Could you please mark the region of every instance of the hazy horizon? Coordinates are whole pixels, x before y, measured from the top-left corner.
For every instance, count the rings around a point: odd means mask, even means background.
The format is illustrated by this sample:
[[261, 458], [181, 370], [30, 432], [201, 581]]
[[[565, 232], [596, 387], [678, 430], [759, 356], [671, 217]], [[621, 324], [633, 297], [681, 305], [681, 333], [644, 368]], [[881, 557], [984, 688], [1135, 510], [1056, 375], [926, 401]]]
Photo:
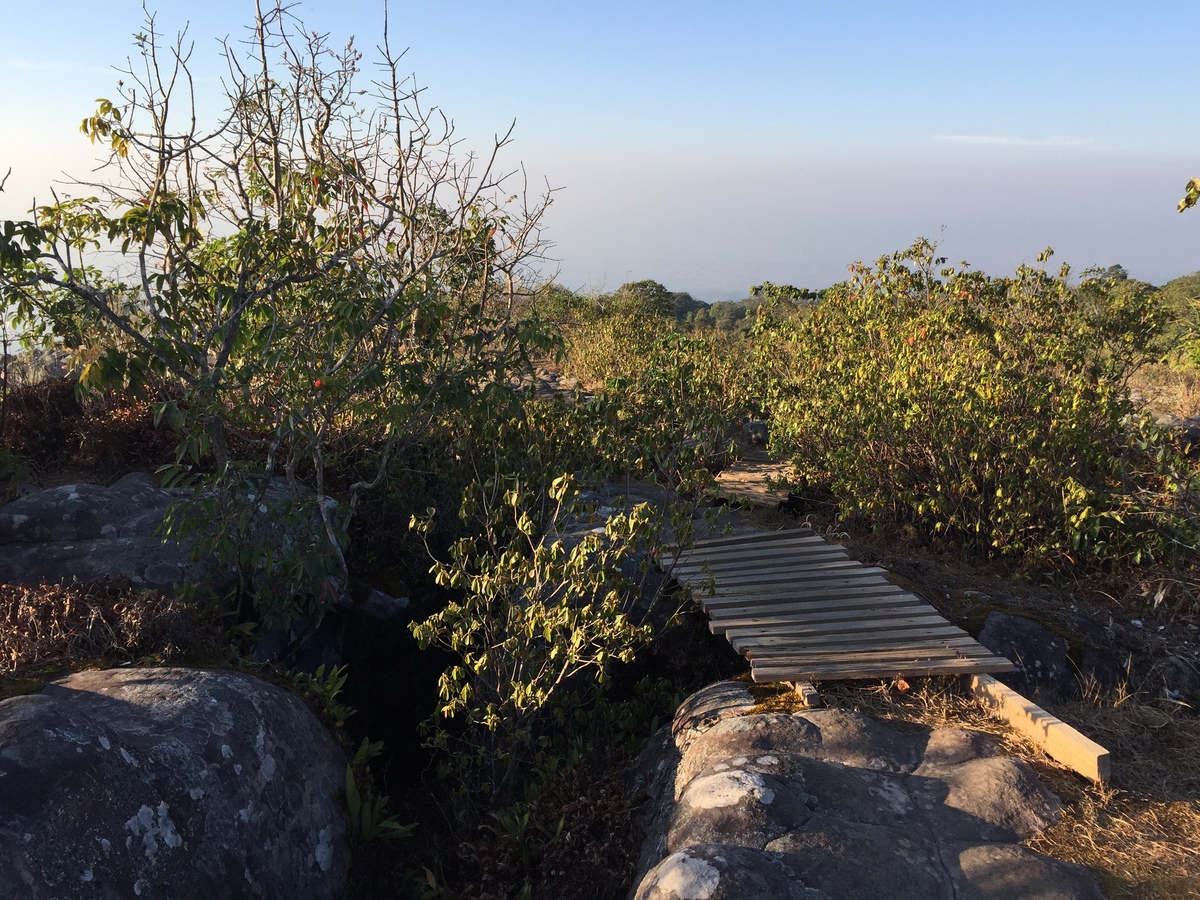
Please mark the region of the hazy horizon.
[[[505, 7], [465, 0], [453, 7], [391, 2], [391, 37], [433, 102], [454, 119], [465, 149], [480, 149], [515, 120], [514, 144], [502, 159], [507, 170], [525, 169], [533, 186], [560, 187], [545, 222], [554, 260], [543, 271], [569, 288], [601, 290], [648, 278], [706, 301], [737, 299], [762, 280], [818, 288], [843, 280], [848, 264], [905, 248], [920, 236], [940, 240], [943, 255], [996, 275], [1009, 273], [1050, 245], [1075, 270], [1121, 264], [1134, 277], [1157, 285], [1200, 269], [1200, 210], [1179, 216], [1174, 210], [1189, 177], [1200, 175], [1200, 117], [1186, 114], [1200, 59], [1185, 49], [1196, 6], [1169, 2], [1138, 10], [1121, 3], [859, 4], [834, 7], [806, 2], [712, 3], [613, 3], [580, 7], [523, 0]], [[0, 218], [22, 218], [35, 195], [42, 203], [62, 170], [86, 179], [94, 152], [77, 128], [98, 97], [114, 97], [115, 66], [133, 52], [131, 35], [143, 27], [140, 1], [120, 0], [103, 6], [71, 0], [31, 4], [0, 0], [7, 26], [1, 35], [0, 172], [14, 168], [0, 200]], [[254, 9], [251, 2], [217, 0], [185, 12], [165, 4], [156, 26], [168, 39], [189, 21], [199, 88], [208, 96], [218, 87], [219, 37], [239, 38]], [[381, 33], [382, 3], [320, 1], [300, 4], [298, 14], [338, 46], [354, 34], [368, 64]]]

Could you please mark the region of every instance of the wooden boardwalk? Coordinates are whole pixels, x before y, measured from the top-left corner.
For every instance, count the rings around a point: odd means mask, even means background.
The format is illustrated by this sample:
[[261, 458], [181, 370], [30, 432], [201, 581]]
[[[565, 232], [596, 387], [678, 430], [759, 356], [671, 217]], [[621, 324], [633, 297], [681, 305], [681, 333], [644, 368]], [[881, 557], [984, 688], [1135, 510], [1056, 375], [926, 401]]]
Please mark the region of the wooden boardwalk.
[[724, 500], [741, 502], [764, 506], [777, 507], [788, 498], [788, 491], [768, 490], [767, 481], [784, 479], [791, 471], [790, 464], [772, 461], [765, 449], [751, 448], [743, 451], [743, 458], [720, 472], [717, 478], [717, 495]]
[[806, 528], [700, 541], [677, 560], [671, 573], [682, 583], [691, 586], [696, 599], [710, 616], [710, 630], [726, 637], [737, 652], [749, 658], [755, 682], [891, 678], [901, 676], [978, 674], [1013, 670], [1012, 663], [993, 654], [939, 614], [929, 603], [885, 578], [886, 570], [857, 563], [842, 546], [830, 543]]

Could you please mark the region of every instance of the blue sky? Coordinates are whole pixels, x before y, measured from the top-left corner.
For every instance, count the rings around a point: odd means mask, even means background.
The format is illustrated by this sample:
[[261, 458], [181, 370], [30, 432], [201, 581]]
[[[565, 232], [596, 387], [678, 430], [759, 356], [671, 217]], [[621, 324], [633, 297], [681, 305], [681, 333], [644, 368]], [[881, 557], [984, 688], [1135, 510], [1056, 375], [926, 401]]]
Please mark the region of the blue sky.
[[[762, 279], [818, 288], [841, 279], [848, 263], [905, 247], [920, 235], [940, 238], [945, 255], [1001, 275], [1050, 245], [1077, 269], [1120, 262], [1135, 276], [1157, 283], [1200, 269], [1200, 215], [1173, 212], [1188, 177], [1200, 174], [1200, 117], [1194, 113], [1200, 58], [1190, 41], [1200, 3], [1078, 3], [686, 2], [392, 2], [392, 43], [410, 47], [406, 61], [433, 101], [454, 119], [466, 146], [480, 147], [515, 119], [517, 132], [506, 161], [561, 189], [546, 221], [560, 281], [574, 288], [611, 289], [628, 280], [652, 278], [706, 300], [736, 298]], [[0, 1], [0, 171], [14, 170], [0, 201], [0, 217], [20, 216], [62, 170], [86, 178], [92, 152], [76, 128], [97, 97], [112, 96], [116, 73], [143, 21], [140, 2]], [[218, 73], [217, 37], [240, 36], [254, 9], [250, 0], [158, 4], [158, 29], [170, 35], [190, 22], [197, 73], [210, 79]], [[311, 26], [341, 39], [353, 35], [368, 56], [381, 35], [382, 2], [310, 0], [296, 10]]]

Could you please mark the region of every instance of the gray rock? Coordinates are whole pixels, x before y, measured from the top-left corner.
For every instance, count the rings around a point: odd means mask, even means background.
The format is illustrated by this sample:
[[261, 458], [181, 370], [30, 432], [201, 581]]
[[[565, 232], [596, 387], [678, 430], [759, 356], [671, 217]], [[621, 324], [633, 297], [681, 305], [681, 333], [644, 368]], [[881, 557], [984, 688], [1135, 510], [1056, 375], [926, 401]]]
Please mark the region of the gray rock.
[[148, 474], [137, 473], [126, 476], [110, 487], [87, 484], [73, 484], [37, 491], [13, 501], [0, 509], [0, 544], [63, 541], [73, 542], [121, 537], [150, 537], [161, 522], [166, 507], [177, 498], [175, 494], [157, 488]]
[[688, 742], [689, 749], [680, 761], [675, 780], [675, 793], [676, 799], [692, 779], [714, 764], [724, 762], [731, 765], [734, 759], [777, 755], [782, 747], [792, 753], [803, 754], [806, 748], [815, 748], [820, 742], [820, 730], [808, 720], [789, 714], [772, 713], [728, 718]]
[[[0, 582], [31, 584], [126, 580], [135, 585], [160, 589], [177, 595], [185, 584], [204, 588], [203, 593], [220, 596], [234, 586], [235, 578], [214, 559], [191, 560], [191, 541], [164, 540], [158, 533], [169, 505], [190, 496], [187, 492], [162, 490], [146, 473], [132, 473], [109, 487], [87, 484], [73, 484], [32, 492], [0, 508]], [[281, 513], [282, 522], [270, 517], [255, 526], [253, 539], [267, 548], [288, 548], [297, 538], [301, 518], [313, 515], [308, 493], [296, 499], [284, 479], [275, 478], [264, 493], [261, 506]], [[303, 510], [298, 516], [294, 508], [298, 500]]]
[[685, 788], [676, 805], [668, 835], [667, 850], [676, 851], [693, 845], [725, 842], [761, 850], [772, 840], [800, 826], [810, 818], [809, 798], [803, 791], [803, 785], [761, 772], [732, 767], [694, 778]]
[[816, 758], [828, 760], [850, 766], [885, 772], [911, 772], [919, 762], [918, 751], [912, 739], [874, 720], [860, 714], [837, 709], [805, 710], [797, 715], [816, 726], [820, 735], [819, 745], [812, 755]]
[[985, 733], [969, 729], [948, 726], [933, 729], [929, 734], [922, 749], [921, 766], [953, 766], [970, 760], [987, 758], [996, 755], [997, 751], [994, 739]]
[[[858, 714], [835, 709], [752, 715], [740, 685], [726, 682], [710, 686], [687, 699], [676, 715], [673, 740], [661, 731], [638, 764], [647, 768], [640, 782], [653, 788], [654, 803], [648, 816], [637, 897], [793, 896], [787, 891], [816, 890], [840, 900], [887, 898], [1064, 897], [1092, 898], [1096, 889], [1087, 872], [1026, 850], [1015, 843], [1055, 822], [1060, 805], [1023, 762], [999, 755], [994, 740], [979, 732], [949, 727], [903, 733]], [[729, 875], [735, 860], [746, 867], [747, 887], [734, 887]], [[787, 889], [773, 881], [781, 871], [789, 874]], [[1019, 865], [1028, 873], [1005, 872]]]
[[634, 895], [634, 900], [829, 900], [828, 895], [806, 887], [772, 855], [736, 846], [709, 844], [692, 846], [669, 856], [647, 874]]
[[681, 704], [675, 714], [672, 726], [672, 735], [681, 753], [686, 751], [691, 740], [725, 719], [746, 714], [755, 706], [755, 702], [745, 682], [723, 681], [708, 686], [695, 693]]
[[953, 900], [952, 888], [939, 856], [936, 843], [927, 832], [911, 832], [909, 828], [866, 823], [820, 814], [812, 817], [802, 828], [768, 844], [767, 850], [782, 853], [782, 860], [806, 886], [812, 886], [839, 900]]
[[235, 672], [129, 668], [78, 673], [48, 685], [41, 692], [0, 702], [0, 897], [66, 900], [127, 897], [209, 900], [216, 897], [335, 898], [345, 889], [349, 860], [345, 814], [336, 797], [344, 782], [345, 762], [337, 745], [299, 699], [280, 689]]
[[374, 619], [386, 621], [405, 612], [409, 605], [409, 597], [393, 597], [377, 589], [373, 589], [363, 603], [353, 605], [352, 609], [356, 612]]
[[957, 847], [957, 864], [953, 870], [958, 898], [962, 900], [1103, 900], [1104, 896], [1087, 870], [1080, 866], [1053, 859], [1013, 844], [973, 844]]
[[998, 678], [1021, 692], [1029, 692], [1037, 688], [1048, 689], [1063, 695], [1070, 694], [1078, 687], [1068, 660], [1066, 643], [1046, 627], [1030, 619], [993, 611], [988, 616], [978, 638], [982, 645], [1013, 662], [1017, 669], [1016, 673], [1000, 674]]
[[126, 579], [135, 586], [160, 588], [169, 593], [176, 591], [179, 585], [188, 581], [202, 582], [211, 579], [212, 569], [207, 563], [190, 561], [188, 547], [177, 543], [164, 544], [160, 539], [151, 537], [118, 537], [109, 539], [57, 541], [44, 543], [16, 543], [0, 546], [0, 582], [26, 584], [70, 583], [74, 581], [94, 581], [105, 582]]
[[955, 834], [959, 840], [994, 841], [1015, 841], [1039, 832], [1058, 821], [1062, 809], [1058, 800], [1047, 791], [1028, 766], [1009, 757], [995, 756], [989, 758], [969, 760], [947, 767], [923, 766], [909, 779], [908, 789], [926, 813], [932, 826], [942, 834]]
[[226, 586], [211, 562], [191, 561], [189, 544], [164, 540], [156, 534], [168, 506], [184, 495], [156, 487], [150, 475], [132, 472], [109, 487], [87, 484], [73, 484], [32, 492], [0, 508], [0, 582], [31, 584], [127, 580], [136, 586], [157, 588], [172, 594], [183, 584], [209, 582], [218, 591]]

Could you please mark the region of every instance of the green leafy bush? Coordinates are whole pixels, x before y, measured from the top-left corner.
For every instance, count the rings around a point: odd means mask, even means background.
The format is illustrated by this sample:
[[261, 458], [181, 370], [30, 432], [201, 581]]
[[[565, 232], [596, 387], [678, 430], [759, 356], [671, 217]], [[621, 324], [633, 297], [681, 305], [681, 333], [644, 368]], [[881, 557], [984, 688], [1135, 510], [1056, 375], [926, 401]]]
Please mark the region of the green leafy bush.
[[[553, 701], [576, 686], [580, 676], [603, 681], [609, 662], [630, 661], [652, 632], [637, 613], [638, 585], [624, 569], [636, 549], [653, 546], [654, 517], [644, 505], [608, 518], [603, 526], [571, 543], [547, 533], [534, 515], [542, 499], [512, 477], [474, 484], [464, 497], [460, 517], [469, 522], [482, 515], [488, 525], [481, 534], [461, 538], [451, 549], [450, 559], [433, 565], [438, 583], [457, 594], [442, 610], [412, 628], [422, 646], [438, 645], [457, 654], [462, 662], [444, 671], [439, 684], [441, 716], [458, 719], [471, 729], [454, 754], [463, 775], [474, 776], [463, 785], [503, 796], [511, 787], [511, 778], [533, 759], [535, 726]], [[572, 478], [563, 475], [551, 488], [552, 522], [566, 518], [574, 490]], [[451, 734], [442, 728], [433, 729], [435, 746], [447, 746]], [[429, 520], [414, 519], [414, 528], [428, 530]]]
[[1129, 374], [1150, 355], [1162, 322], [1148, 291], [1112, 291], [1102, 281], [1086, 280], [1078, 288], [1037, 268], [1021, 267], [1013, 278], [989, 278], [979, 273], [944, 268], [927, 241], [870, 266], [859, 265], [807, 315], [788, 317], [761, 331], [764, 353], [775, 360], [771, 397], [773, 449], [794, 460], [799, 485], [831, 489], [843, 514], [913, 524], [941, 540], [1000, 554], [1060, 555], [1148, 561], [1194, 545], [1195, 532], [1182, 505], [1191, 473], [1158, 436], [1131, 428], [1133, 410], [1124, 385]]

